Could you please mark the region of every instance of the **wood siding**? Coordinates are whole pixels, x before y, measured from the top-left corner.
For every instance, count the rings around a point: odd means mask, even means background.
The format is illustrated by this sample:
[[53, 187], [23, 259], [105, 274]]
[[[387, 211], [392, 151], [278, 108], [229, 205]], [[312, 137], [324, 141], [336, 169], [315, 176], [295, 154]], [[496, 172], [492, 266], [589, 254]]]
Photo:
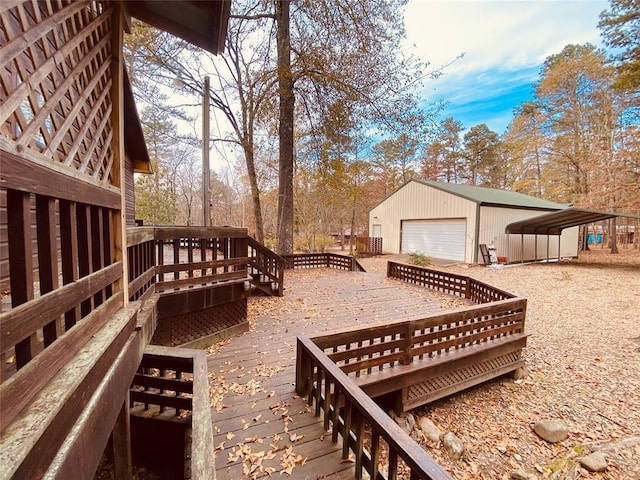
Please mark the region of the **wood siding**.
[[135, 192], [134, 169], [133, 161], [127, 156], [125, 166], [125, 188], [126, 210], [126, 223], [127, 227], [135, 226]]
[[[149, 335], [135, 333], [137, 309], [125, 309], [125, 274], [122, 252], [122, 121], [122, 64], [121, 49], [122, 14], [119, 2], [51, 0], [1, 2], [0, 15], [0, 264], [4, 285], [9, 284], [0, 318], [2, 341], [0, 349], [0, 402], [2, 406], [0, 452], [0, 478], [38, 478], [69, 462], [82, 461], [75, 469], [76, 478], [87, 478], [95, 467], [124, 399], [123, 394], [132, 377]], [[82, 449], [70, 446], [72, 453], [60, 461], [54, 460], [64, 441], [82, 445]], [[115, 377], [106, 375], [112, 369]]]

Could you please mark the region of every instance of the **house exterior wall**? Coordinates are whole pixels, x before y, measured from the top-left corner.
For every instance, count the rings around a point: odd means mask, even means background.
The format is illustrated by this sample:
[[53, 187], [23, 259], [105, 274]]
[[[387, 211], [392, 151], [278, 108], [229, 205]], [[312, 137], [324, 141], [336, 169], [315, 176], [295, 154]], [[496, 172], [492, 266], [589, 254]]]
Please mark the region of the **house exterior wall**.
[[417, 182], [410, 182], [398, 190], [369, 212], [369, 234], [373, 237], [373, 225], [380, 225], [380, 233], [383, 239], [383, 252], [400, 254], [401, 240], [401, 224], [403, 220], [426, 220], [448, 218], [465, 219], [467, 223], [466, 228], [466, 235], [465, 262], [472, 263], [475, 251], [478, 247], [475, 243], [476, 219], [477, 203]]
[[[549, 213], [549, 211], [511, 208], [492, 206], [480, 206], [480, 224], [478, 244], [495, 244], [497, 251], [497, 255], [507, 257], [508, 262], [530, 261], [547, 258], [547, 235], [538, 235], [537, 242], [534, 235], [509, 235], [505, 233], [506, 226], [511, 223], [532, 218]], [[560, 240], [560, 257], [576, 257], [578, 253], [578, 226], [563, 230]], [[558, 236], [549, 236], [549, 258], [558, 258]], [[482, 258], [478, 255], [478, 262], [482, 263]]]
[[[125, 231], [123, 212], [124, 133], [122, 117], [123, 79], [122, 35], [125, 13], [121, 3], [94, 1], [23, 1], [3, 2], [0, 14], [3, 31], [0, 49], [4, 75], [0, 76], [0, 103], [2, 107], [0, 141], [0, 251], [1, 285], [10, 287], [10, 307], [3, 312], [3, 325], [20, 325], [3, 330], [0, 376], [2, 403], [0, 451], [0, 478], [40, 478], [45, 474], [58, 478], [85, 478], [98, 463], [143, 352], [146, 342], [144, 329], [134, 331], [136, 320], [131, 310], [122, 308], [128, 300]], [[30, 419], [29, 442], [22, 442], [19, 426], [25, 417]], [[45, 391], [54, 392], [45, 407], [40, 400]], [[21, 321], [20, 312], [28, 307], [30, 322]], [[73, 474], [64, 471], [71, 464], [84, 466]]]
[[125, 166], [125, 182], [126, 216], [126, 221], [127, 227], [131, 227], [135, 226], [135, 190], [134, 169], [133, 162], [129, 156], [127, 156]]

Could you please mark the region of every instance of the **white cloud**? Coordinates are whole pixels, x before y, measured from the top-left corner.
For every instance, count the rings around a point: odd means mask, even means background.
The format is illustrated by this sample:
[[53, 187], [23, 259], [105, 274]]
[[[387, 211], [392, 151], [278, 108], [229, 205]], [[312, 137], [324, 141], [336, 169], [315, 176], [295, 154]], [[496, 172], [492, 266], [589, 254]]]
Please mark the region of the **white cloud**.
[[407, 42], [416, 46], [409, 51], [435, 66], [446, 64], [464, 51], [465, 57], [446, 69], [449, 74], [460, 73], [496, 68], [504, 70], [513, 70], [541, 64], [547, 56], [560, 52], [566, 44], [591, 42], [597, 45], [601, 44], [597, 23], [599, 13], [608, 7], [606, 0], [562, 1], [483, 1], [411, 0], [406, 11]]
[[490, 1], [472, 0], [410, 0], [405, 15], [408, 51], [422, 60], [430, 62], [432, 69], [447, 64], [464, 52], [464, 57], [446, 68], [440, 79], [426, 81], [422, 95], [425, 102], [444, 100], [451, 102], [441, 116], [451, 116], [462, 121], [467, 128], [479, 123], [487, 123], [489, 127], [499, 132], [503, 131], [511, 118], [513, 108], [531, 97], [531, 86], [538, 78], [540, 68], [547, 57], [560, 52], [568, 44], [583, 44], [587, 42], [602, 46], [597, 24], [600, 12], [610, 7], [607, 0], [560, 1], [548, 0]]

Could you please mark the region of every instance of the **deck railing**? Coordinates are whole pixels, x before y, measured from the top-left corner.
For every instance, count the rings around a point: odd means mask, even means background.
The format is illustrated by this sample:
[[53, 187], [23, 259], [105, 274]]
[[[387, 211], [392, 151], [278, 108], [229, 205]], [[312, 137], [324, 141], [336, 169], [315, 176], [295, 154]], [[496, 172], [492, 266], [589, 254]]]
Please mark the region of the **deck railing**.
[[191, 428], [191, 439], [190, 451], [198, 452], [199, 461], [188, 462], [189, 478], [194, 479], [208, 480], [215, 477], [213, 435], [207, 371], [206, 356], [203, 351], [182, 348], [178, 349], [155, 346], [148, 346], [145, 351], [130, 389], [130, 407], [133, 415], [149, 418], [159, 415], [163, 420], [179, 418]]
[[314, 337], [309, 339], [346, 373], [355, 377], [400, 365], [409, 365], [413, 362], [427, 357], [434, 358], [464, 348], [524, 332], [526, 308], [526, 298], [514, 298], [475, 306], [468, 307], [420, 318], [390, 322], [379, 325]]
[[[337, 443], [339, 434], [342, 438], [342, 458], [347, 460], [352, 452], [355, 458], [355, 475], [357, 479], [363, 478], [365, 470], [372, 479], [390, 479], [406, 478], [428, 480], [452, 480], [450, 476], [403, 430], [332, 361], [310, 339], [298, 338], [297, 349], [297, 357], [298, 361], [296, 390], [299, 394], [308, 396], [308, 403], [311, 407], [315, 401], [315, 415], [320, 416], [323, 410], [324, 429], [332, 431], [332, 442]], [[387, 455], [382, 455], [383, 449], [387, 450]]]
[[128, 230], [129, 280], [130, 299], [146, 298], [150, 293], [172, 292], [233, 282], [248, 281], [248, 239], [246, 229], [229, 227], [133, 227]]
[[144, 301], [155, 292], [156, 270], [156, 251], [154, 229], [150, 227], [134, 227], [127, 230], [127, 238], [129, 286], [129, 297], [131, 301], [137, 300]]
[[224, 282], [247, 280], [248, 275], [247, 268], [247, 229], [228, 227], [157, 227], [154, 232], [158, 250], [157, 256], [158, 262], [156, 269], [156, 292], [207, 286]]
[[276, 295], [281, 296], [284, 294], [284, 279], [285, 259], [264, 246], [251, 237], [248, 237], [249, 258], [248, 261], [249, 273], [257, 284], [267, 283], [271, 285], [271, 289]]
[[399, 279], [408, 283], [420, 285], [446, 294], [457, 296], [468, 299], [477, 304], [485, 303], [515, 298], [515, 295], [467, 276], [425, 268], [419, 266], [389, 261], [387, 264], [387, 277]]
[[122, 288], [123, 263], [114, 257], [114, 218], [120, 205], [119, 197], [112, 190], [86, 185], [82, 191], [68, 177], [27, 161], [0, 148], [2, 183], [0, 190], [0, 211], [7, 216], [1, 221], [7, 240], [6, 250], [2, 253], [9, 271], [9, 297], [1, 299], [3, 303], [0, 315], [0, 403], [2, 407], [0, 418], [0, 432], [4, 430], [40, 392], [56, 373], [84, 348], [111, 320], [124, 303]]
[[[388, 261], [388, 276], [452, 295], [468, 299], [477, 305], [425, 317], [396, 321], [309, 338], [298, 338], [296, 373], [296, 391], [303, 396], [307, 396], [310, 407], [315, 402], [315, 413], [318, 417], [323, 412], [325, 430], [332, 429], [332, 441], [337, 442], [339, 433], [343, 440], [343, 458], [347, 458], [350, 450], [355, 454], [356, 478], [362, 478], [364, 470], [373, 478], [447, 479], [451, 477], [441, 468], [357, 386], [358, 377], [404, 365], [409, 365], [420, 359], [444, 356], [449, 352], [524, 332], [526, 309], [526, 300], [469, 277]], [[386, 443], [389, 452], [387, 465], [380, 465], [382, 458], [380, 451], [381, 440]], [[398, 467], [398, 459], [402, 460], [404, 467]], [[374, 388], [368, 388], [369, 393], [376, 393]]]
[[286, 269], [324, 268], [334, 268], [351, 271], [357, 271], [364, 272], [365, 270], [355, 258], [350, 256], [328, 252], [326, 253], [304, 253], [284, 255]]

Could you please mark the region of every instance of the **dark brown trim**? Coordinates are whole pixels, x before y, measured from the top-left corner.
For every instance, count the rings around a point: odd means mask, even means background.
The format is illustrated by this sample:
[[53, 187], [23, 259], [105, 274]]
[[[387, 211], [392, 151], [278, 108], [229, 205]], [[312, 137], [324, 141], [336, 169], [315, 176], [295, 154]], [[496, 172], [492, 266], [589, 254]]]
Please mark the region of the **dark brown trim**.
[[[63, 335], [44, 351], [36, 356], [22, 369], [0, 386], [0, 403], [2, 407], [2, 416], [0, 416], [0, 431], [4, 431], [22, 410], [26, 406], [40, 393], [41, 389], [51, 381], [53, 376], [68, 364], [72, 359], [103, 326], [109, 321], [113, 321], [113, 316], [123, 304], [122, 292], [115, 295], [70, 330]], [[35, 478], [29, 475], [15, 477], [18, 478]]]
[[[142, 357], [145, 344], [144, 336], [138, 331], [134, 331], [139, 303], [118, 311], [119, 320], [113, 320], [120, 325], [111, 341], [105, 344], [103, 339], [95, 345], [87, 348], [95, 347], [95, 361], [88, 372], [84, 372], [81, 381], [77, 384], [79, 378], [72, 379], [76, 388], [72, 390], [63, 405], [60, 412], [53, 420], [38, 441], [47, 455], [44, 459], [34, 455], [38, 448], [33, 448], [17, 472], [17, 478], [34, 478], [31, 473], [44, 467], [51, 478], [72, 478], [84, 480], [92, 479], [120, 411], [132, 378]], [[64, 443], [65, 448], [58, 452], [59, 446], [55, 445], [54, 440], [60, 438]], [[61, 439], [60, 430], [70, 432]], [[56, 457], [49, 458], [52, 448]]]
[[73, 176], [67, 175], [57, 170], [21, 157], [0, 148], [0, 188], [12, 189], [83, 203], [105, 207], [115, 210], [121, 210], [121, 201], [119, 191], [112, 190], [83, 181], [81, 175]]
[[2, 345], [13, 345], [22, 340], [48, 323], [53, 318], [60, 316], [75, 306], [80, 298], [84, 300], [122, 277], [122, 263], [118, 262], [90, 275], [31, 301], [0, 315], [0, 331], [2, 331]]

